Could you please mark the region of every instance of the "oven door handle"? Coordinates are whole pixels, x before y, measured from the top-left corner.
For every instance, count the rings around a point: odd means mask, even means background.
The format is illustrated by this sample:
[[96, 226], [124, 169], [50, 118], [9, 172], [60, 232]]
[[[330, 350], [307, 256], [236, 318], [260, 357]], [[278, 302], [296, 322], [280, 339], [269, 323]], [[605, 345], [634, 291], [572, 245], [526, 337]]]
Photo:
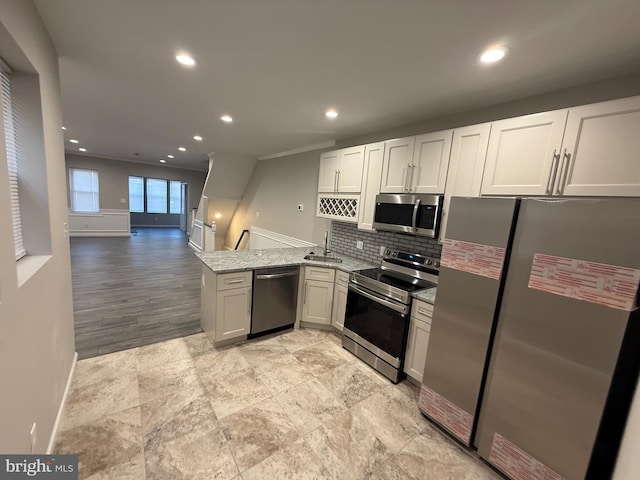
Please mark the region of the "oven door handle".
[[421, 200], [417, 199], [414, 205], [414, 208], [412, 218], [412, 226], [414, 230], [414, 232], [417, 231], [417, 218], [419, 210], [421, 204]]
[[369, 299], [375, 302], [390, 308], [395, 311], [405, 315], [408, 313], [408, 307], [405, 305], [400, 305], [378, 296], [372, 294], [368, 292], [353, 284], [349, 284], [348, 289]]

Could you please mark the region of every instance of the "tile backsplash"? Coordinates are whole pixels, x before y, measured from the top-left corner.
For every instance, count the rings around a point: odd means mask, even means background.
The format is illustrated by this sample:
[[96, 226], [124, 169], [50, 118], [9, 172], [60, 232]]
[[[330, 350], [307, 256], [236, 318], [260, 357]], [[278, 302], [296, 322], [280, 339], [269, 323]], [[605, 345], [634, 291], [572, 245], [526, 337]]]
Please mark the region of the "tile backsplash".
[[[356, 224], [333, 221], [331, 231], [331, 241], [330, 248], [334, 253], [347, 255], [362, 260], [377, 264], [381, 262], [380, 246], [384, 246], [388, 249], [405, 251], [440, 258], [441, 254], [441, 246], [436, 239], [389, 232], [371, 232], [358, 230]], [[363, 250], [356, 248], [356, 241], [363, 241]]]

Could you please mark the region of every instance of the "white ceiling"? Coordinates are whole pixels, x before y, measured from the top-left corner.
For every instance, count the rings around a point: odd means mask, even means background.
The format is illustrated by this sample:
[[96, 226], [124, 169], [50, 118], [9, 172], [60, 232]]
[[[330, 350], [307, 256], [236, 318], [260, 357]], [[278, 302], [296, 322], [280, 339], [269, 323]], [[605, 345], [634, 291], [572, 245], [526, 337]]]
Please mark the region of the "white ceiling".
[[[166, 164], [207, 170], [206, 152], [227, 151], [256, 157], [370, 132], [640, 70], [640, 1], [636, 0], [130, 0], [34, 0], [59, 52], [66, 139], [77, 138], [91, 155], [154, 162], [172, 153], [177, 157]], [[495, 43], [507, 44], [511, 52], [502, 63], [487, 67], [476, 61], [483, 48]], [[189, 51], [199, 64], [188, 70], [173, 60], [179, 50]], [[333, 122], [323, 115], [330, 106], [341, 113]], [[225, 113], [234, 116], [233, 124], [225, 124], [218, 118]], [[199, 143], [191, 137], [200, 133], [205, 140]], [[177, 152], [177, 146], [186, 146], [187, 153]], [[78, 147], [67, 143], [69, 152]]]

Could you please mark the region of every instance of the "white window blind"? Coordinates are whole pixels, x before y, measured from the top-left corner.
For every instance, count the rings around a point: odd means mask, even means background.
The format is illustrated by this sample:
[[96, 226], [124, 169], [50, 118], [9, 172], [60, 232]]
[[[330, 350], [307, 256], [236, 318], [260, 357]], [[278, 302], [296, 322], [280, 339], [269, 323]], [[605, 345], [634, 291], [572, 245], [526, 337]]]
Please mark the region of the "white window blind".
[[147, 178], [146, 181], [147, 185], [147, 213], [167, 214], [167, 180]]
[[18, 183], [20, 168], [17, 148], [16, 143], [16, 120], [12, 103], [10, 77], [11, 71], [0, 59], [0, 75], [2, 102], [2, 108], [5, 142], [5, 146], [9, 179], [10, 197], [16, 260], [22, 258], [26, 253], [23, 242], [22, 229], [21, 213], [19, 197], [19, 187]]
[[90, 170], [71, 168], [69, 170], [69, 177], [71, 197], [71, 208], [73, 212], [86, 213], [95, 213], [99, 212], [99, 183], [98, 172], [94, 170]]
[[129, 206], [130, 212], [144, 212], [144, 181], [143, 177], [129, 176]]
[[181, 214], [181, 181], [170, 181], [170, 212], [168, 213], [175, 214]]

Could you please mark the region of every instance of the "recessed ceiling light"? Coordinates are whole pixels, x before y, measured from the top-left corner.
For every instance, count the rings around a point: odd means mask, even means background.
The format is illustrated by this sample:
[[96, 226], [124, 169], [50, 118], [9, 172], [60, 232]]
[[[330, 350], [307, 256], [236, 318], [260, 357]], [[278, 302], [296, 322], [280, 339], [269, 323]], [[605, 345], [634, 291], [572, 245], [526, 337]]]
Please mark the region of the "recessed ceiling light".
[[186, 148], [184, 147], [179, 147], [178, 150], [182, 152], [186, 152]]
[[86, 152], [88, 150], [85, 148], [81, 147], [77, 149], [82, 152]]
[[173, 159], [174, 157], [175, 156], [170, 154], [168, 155], [167, 156], [167, 157]]
[[196, 135], [192, 138], [197, 141], [202, 141], [203, 139], [203, 137], [199, 135]]
[[184, 54], [180, 54], [176, 56], [176, 60], [183, 65], [190, 67], [194, 66], [196, 63], [194, 59], [190, 55]]
[[166, 163], [166, 160], [162, 159], [158, 160], [161, 162], [159, 163]]
[[481, 55], [480, 60], [483, 63], [493, 63], [502, 60], [506, 54], [508, 50], [504, 47], [500, 46], [498, 47], [493, 47], [487, 50]]
[[79, 141], [75, 139], [70, 139], [70, 141], [69, 139], [70, 143], [77, 144], [79, 143]]
[[62, 130], [66, 130], [66, 127], [62, 126], [62, 128], [61, 126]]
[[337, 111], [333, 110], [329, 110], [325, 112], [326, 117], [333, 119], [337, 117], [338, 115]]
[[227, 123], [231, 123], [233, 120], [234, 119], [230, 116], [228, 115], [224, 115], [220, 117], [221, 120]]
[[221, 218], [222, 216], [222, 214], [221, 213], [217, 213], [213, 216], [217, 219]]

